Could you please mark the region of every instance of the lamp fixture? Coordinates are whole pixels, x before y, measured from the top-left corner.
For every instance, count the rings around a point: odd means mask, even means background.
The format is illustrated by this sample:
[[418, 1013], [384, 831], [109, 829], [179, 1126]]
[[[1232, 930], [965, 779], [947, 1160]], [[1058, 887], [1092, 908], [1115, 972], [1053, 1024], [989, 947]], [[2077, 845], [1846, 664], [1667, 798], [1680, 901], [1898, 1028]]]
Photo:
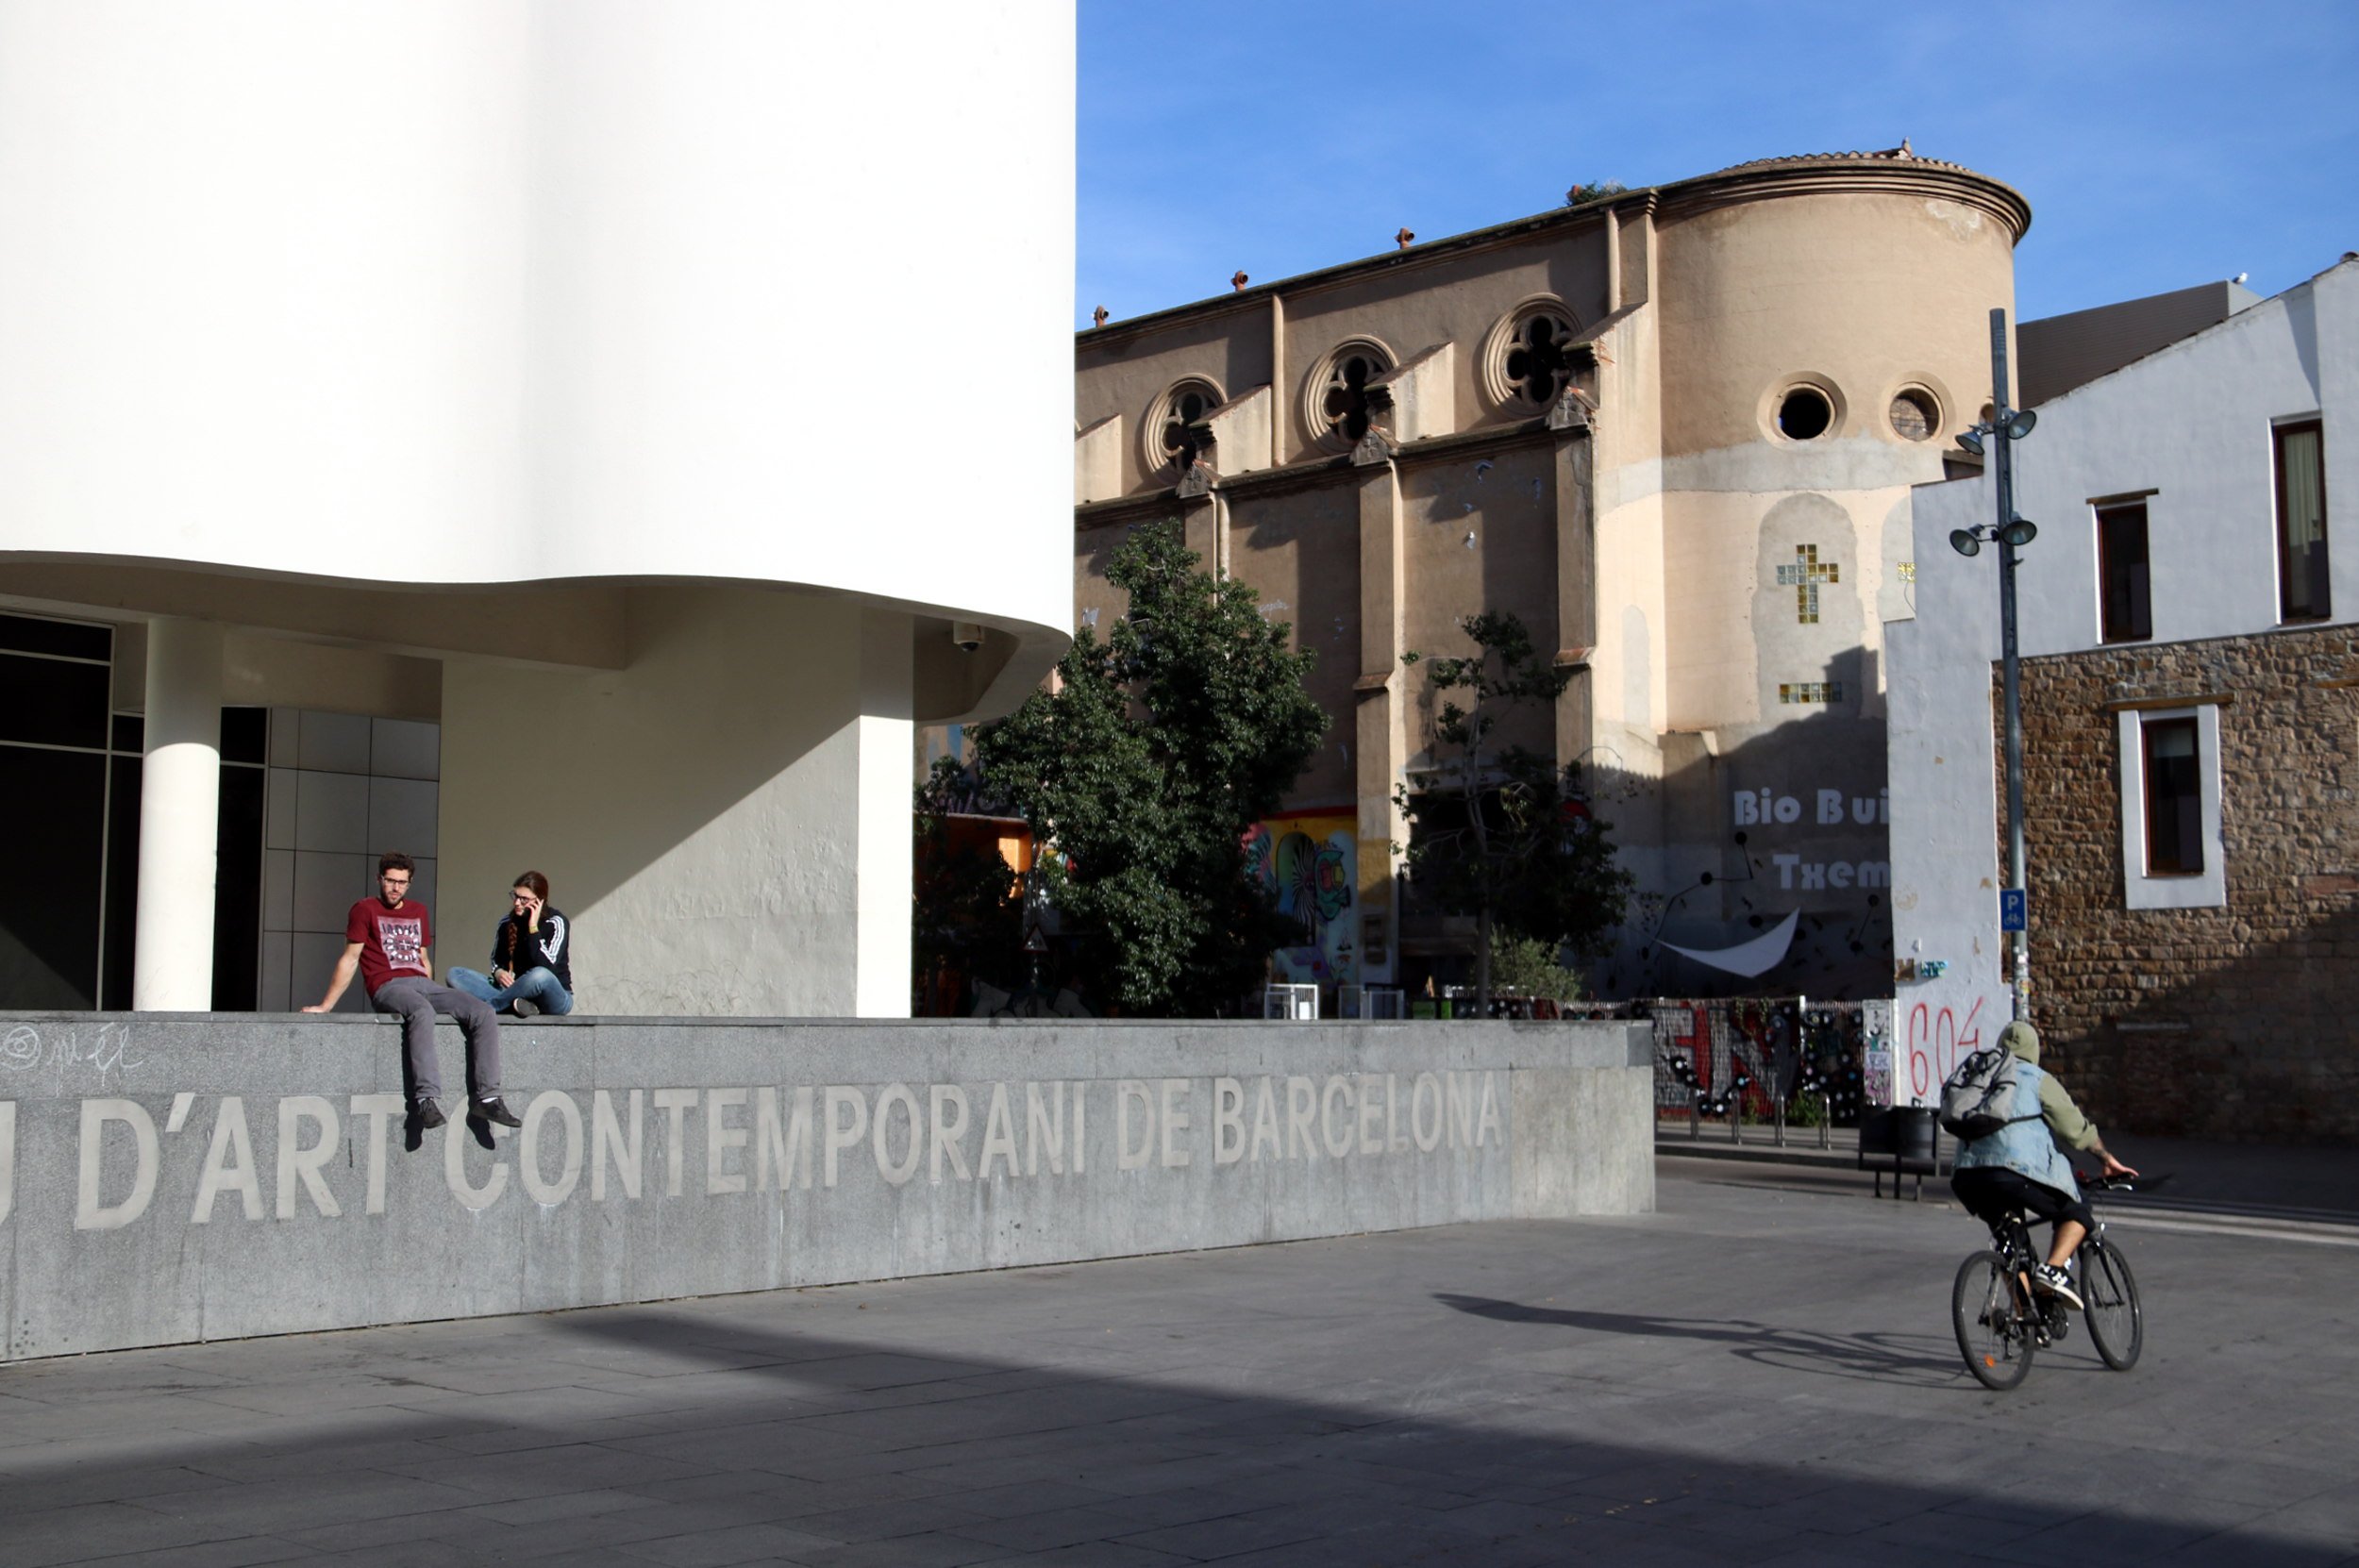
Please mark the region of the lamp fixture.
[[1983, 435], [1983, 427], [1978, 426], [1959, 433], [1956, 438], [1957, 446], [1977, 457], [1984, 456]]
[[1971, 529], [1962, 528], [1952, 530], [1949, 537], [1952, 547], [1962, 556], [1969, 558], [1978, 555], [1981, 548], [1981, 531], [1980, 527]]

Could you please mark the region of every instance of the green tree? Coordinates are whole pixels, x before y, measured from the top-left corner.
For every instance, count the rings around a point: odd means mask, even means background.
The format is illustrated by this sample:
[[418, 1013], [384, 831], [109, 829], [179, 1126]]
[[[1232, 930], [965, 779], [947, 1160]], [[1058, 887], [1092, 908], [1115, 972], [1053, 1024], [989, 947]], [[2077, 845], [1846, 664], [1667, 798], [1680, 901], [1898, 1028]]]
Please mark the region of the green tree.
[[[1478, 1016], [1488, 1016], [1496, 932], [1500, 929], [1557, 950], [1595, 954], [1620, 922], [1632, 878], [1615, 863], [1609, 824], [1589, 814], [1578, 762], [1558, 769], [1549, 759], [1499, 738], [1519, 708], [1550, 710], [1571, 677], [1544, 660], [1524, 626], [1514, 614], [1486, 612], [1459, 622], [1477, 648], [1472, 656], [1430, 658], [1428, 681], [1441, 701], [1431, 723], [1431, 753], [1438, 765], [1424, 792], [1397, 789], [1396, 800], [1410, 828], [1405, 863], [1413, 886], [1446, 912], [1477, 918], [1476, 983]], [[1414, 665], [1426, 657], [1410, 651], [1402, 661]]]
[[1317, 747], [1328, 720], [1302, 687], [1313, 655], [1290, 650], [1291, 626], [1263, 618], [1250, 587], [1201, 572], [1176, 522], [1141, 529], [1113, 554], [1106, 575], [1130, 601], [1103, 642], [1085, 626], [1059, 667], [1060, 679], [1007, 718], [977, 731], [976, 760], [986, 788], [1027, 821], [1039, 843], [1048, 886], [1095, 1000], [1112, 999], [1129, 1013], [1197, 1016], [1224, 1010], [1260, 983], [1268, 953], [1300, 935], [1246, 876], [1242, 840], [1248, 827], [1276, 809]]
[[1559, 962], [1559, 950], [1543, 942], [1513, 934], [1498, 926], [1493, 932], [1491, 979], [1495, 987], [1534, 997], [1572, 1000], [1581, 995], [1581, 977]]

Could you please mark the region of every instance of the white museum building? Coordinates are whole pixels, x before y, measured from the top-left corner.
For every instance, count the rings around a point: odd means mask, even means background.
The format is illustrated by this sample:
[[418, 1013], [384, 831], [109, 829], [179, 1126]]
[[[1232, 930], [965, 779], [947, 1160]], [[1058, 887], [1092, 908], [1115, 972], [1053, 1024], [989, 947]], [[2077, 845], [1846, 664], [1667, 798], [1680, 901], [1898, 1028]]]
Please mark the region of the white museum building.
[[[20, 834], [0, 866], [0, 1009], [280, 1009], [316, 1000], [381, 849], [410, 852], [437, 926], [437, 968], [481, 962], [513, 876], [537, 868], [576, 925], [581, 1007], [604, 1014], [895, 1016], [909, 1010], [912, 726], [1005, 712], [1067, 645], [1074, 25], [1069, 3], [929, 7], [922, 30], [901, 9], [526, 0], [231, 0], [201, 7], [62, 6], [0, 2], [0, 800]], [[943, 354], [954, 321], [959, 362], [989, 368], [993, 435], [930, 417], [903, 392], [908, 359]], [[943, 153], [953, 139], [962, 163], [987, 148], [990, 178], [957, 178]]]

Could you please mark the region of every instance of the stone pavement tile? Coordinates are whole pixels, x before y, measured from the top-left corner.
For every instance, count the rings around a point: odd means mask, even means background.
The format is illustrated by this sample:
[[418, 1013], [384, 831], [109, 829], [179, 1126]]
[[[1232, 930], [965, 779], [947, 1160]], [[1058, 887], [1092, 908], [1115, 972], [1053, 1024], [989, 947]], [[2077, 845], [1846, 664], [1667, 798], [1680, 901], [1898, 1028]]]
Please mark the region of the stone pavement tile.
[[1002, 1554], [1023, 1551], [1037, 1551], [1107, 1540], [1131, 1533], [1137, 1528], [1113, 1508], [1084, 1505], [977, 1522], [949, 1533], [998, 1547]]
[[[2008, 1556], [2021, 1563], [2142, 1565], [2217, 1533], [2224, 1521], [2216, 1506], [2201, 1522], [2107, 1511], [2092, 1513], [2020, 1536], [2009, 1543]], [[2248, 1522], [2258, 1510], [2239, 1510]]]
[[382, 1471], [360, 1471], [347, 1474], [293, 1476], [261, 1482], [149, 1499], [143, 1507], [176, 1522], [215, 1526], [211, 1534], [254, 1533], [284, 1534], [308, 1528], [384, 1517], [426, 1515], [482, 1500], [472, 1493], [441, 1482]]
[[1107, 1461], [1108, 1454], [1129, 1454], [1131, 1449], [1092, 1430], [1068, 1428], [1011, 1432], [983, 1437], [945, 1436], [928, 1430], [889, 1444], [889, 1450], [902, 1457], [912, 1474], [973, 1476], [981, 1478], [970, 1484], [999, 1484], [1027, 1474], [1062, 1474]]
[[696, 1502], [736, 1498], [758, 1498], [776, 1503], [783, 1510], [792, 1510], [798, 1496], [792, 1484], [771, 1471], [756, 1469], [706, 1471], [663, 1478], [633, 1481], [629, 1493], [654, 1503]]
[[703, 1426], [676, 1427], [666, 1431], [616, 1438], [605, 1444], [612, 1450], [645, 1457], [658, 1462], [678, 1462], [700, 1468], [724, 1469], [772, 1469], [790, 1466], [800, 1460], [823, 1460], [830, 1457], [843, 1458], [854, 1445], [828, 1439], [794, 1420], [750, 1421], [732, 1419]]
[[330, 1442], [258, 1446], [218, 1453], [201, 1453], [191, 1457], [190, 1465], [225, 1482], [248, 1483], [305, 1476], [351, 1473], [444, 1459], [446, 1452], [429, 1443], [405, 1438], [377, 1442]]
[[1281, 1547], [1317, 1538], [1320, 1532], [1313, 1527], [1263, 1514], [1237, 1514], [1162, 1526], [1116, 1536], [1115, 1543], [1202, 1560], [1237, 1556], [1246, 1552]]
[[1266, 1474], [1270, 1465], [1263, 1456], [1217, 1452], [1180, 1455], [1134, 1463], [1126, 1449], [1119, 1463], [1090, 1469], [1081, 1477], [1085, 1485], [1124, 1494], [1194, 1488], [1223, 1490], [1246, 1477]]
[[[1775, 1555], [1756, 1560], [1765, 1568], [1860, 1568], [1863, 1563], [1873, 1563], [1875, 1568], [1958, 1568], [1959, 1563], [1983, 1561], [1980, 1556], [1966, 1556], [1956, 1546], [1882, 1544], [1865, 1553], [1858, 1537], [1812, 1536], [1794, 1539]], [[2015, 1560], [2004, 1553], [1987, 1560], [1995, 1565]]]
[[[472, 1568], [474, 1562], [520, 1560], [512, 1556], [470, 1558], [460, 1546], [447, 1541], [419, 1541], [360, 1550], [312, 1560], [336, 1563], [343, 1568]], [[563, 1559], [565, 1568], [646, 1568], [645, 1559], [626, 1556], [620, 1548], [600, 1544], [586, 1544], [570, 1551]]]
[[514, 1526], [540, 1526], [558, 1520], [597, 1516], [661, 1506], [661, 1499], [633, 1491], [601, 1490], [557, 1493], [472, 1507], [453, 1511], [463, 1518]]
[[986, 1559], [979, 1568], [1182, 1568], [1200, 1560], [1160, 1552], [1122, 1543], [1102, 1542], [1018, 1556]]
[[905, 1500], [847, 1507], [789, 1516], [795, 1528], [830, 1541], [847, 1543], [932, 1532], [950, 1533], [973, 1524], [989, 1522], [991, 1517], [949, 1503], [925, 1500]]
[[845, 1509], [937, 1501], [974, 1516], [986, 1516], [982, 1510], [968, 1509], [956, 1489], [938, 1476], [888, 1474], [819, 1481], [764, 1472], [764, 1493], [789, 1509], [788, 1518]]
[[[963, 1537], [940, 1534], [924, 1534], [885, 1540], [821, 1547], [806, 1552], [800, 1560], [809, 1568], [961, 1568], [980, 1562], [1006, 1560], [1005, 1548]], [[1095, 1543], [1094, 1546], [1112, 1550], [1103, 1543]], [[1019, 1560], [1038, 1560], [1029, 1557]]]
[[623, 1554], [668, 1568], [723, 1568], [728, 1565], [750, 1562], [803, 1562], [807, 1551], [834, 1543], [790, 1526], [774, 1524], [749, 1524], [644, 1540], [620, 1547]]
[[37, 1481], [0, 1478], [0, 1534], [5, 1534], [7, 1518], [20, 1513], [93, 1502], [139, 1500], [187, 1491], [201, 1491], [230, 1484], [225, 1477], [185, 1465], [87, 1470], [42, 1476]]
[[460, 1454], [486, 1456], [574, 1445], [586, 1440], [581, 1428], [498, 1424], [469, 1427], [462, 1431], [421, 1440], [444, 1456]]
[[473, 1518], [473, 1510], [463, 1515], [497, 1543], [500, 1560], [570, 1563], [577, 1553], [594, 1550], [622, 1551], [677, 1536], [727, 1531], [751, 1526], [780, 1523], [763, 1507], [742, 1500], [717, 1500], [710, 1502], [642, 1507], [600, 1514], [584, 1514], [511, 1526], [494, 1526]]
[[1113, 1507], [1119, 1501], [1116, 1493], [1082, 1484], [1052, 1479], [945, 1492], [941, 1495], [955, 1506], [978, 1517], [995, 1518], [1057, 1508], [1090, 1505]]
[[446, 1509], [419, 1513], [401, 1513], [317, 1525], [283, 1531], [285, 1538], [320, 1552], [343, 1552], [375, 1548], [415, 1541], [447, 1541], [453, 1538], [488, 1533], [495, 1536], [505, 1534], [509, 1526], [476, 1516], [471, 1510]]
[[595, 1444], [577, 1443], [486, 1456], [449, 1456], [395, 1467], [396, 1475], [443, 1484], [467, 1493], [462, 1504], [507, 1500], [608, 1486], [629, 1487], [635, 1483], [701, 1474], [705, 1467]]
[[1998, 1559], [2008, 1556], [2014, 1543], [2042, 1527], [2021, 1520], [1930, 1510], [1876, 1525], [1860, 1534], [1859, 1541], [1911, 1547], [1946, 1546], [1954, 1551], [1986, 1554]]
[[1155, 1526], [1183, 1525], [1255, 1511], [1269, 1506], [1265, 1498], [1240, 1495], [1219, 1487], [1180, 1489], [1122, 1496], [1109, 1496], [1091, 1505], [1130, 1523], [1130, 1530], [1142, 1530]]
[[3, 1541], [9, 1568], [38, 1568], [137, 1552], [189, 1548], [246, 1535], [270, 1533], [263, 1527], [175, 1519], [137, 1506], [119, 1502], [99, 1502], [19, 1515], [7, 1520]]
[[2272, 1535], [2307, 1542], [2321, 1542], [2359, 1556], [2359, 1481], [2352, 1481], [2334, 1490], [2262, 1513], [2250, 1523]]
[[1773, 1530], [1817, 1533], [1832, 1536], [1856, 1535], [1882, 1525], [1932, 1510], [1949, 1499], [1950, 1494], [1922, 1493], [1913, 1488], [1870, 1484], [1828, 1489], [1760, 1508], [1754, 1516], [1760, 1524]]
[[[1048, 1476], [1112, 1493], [1137, 1489], [1126, 1481], [1113, 1479], [1156, 1471], [1168, 1463], [1203, 1458], [1196, 1451], [1160, 1445], [1116, 1444], [1095, 1437], [1062, 1433], [1007, 1440], [1005, 1443], [961, 1443], [904, 1451], [911, 1476], [975, 1490], [1001, 1486], [1023, 1486]], [[993, 1458], [994, 1449], [1013, 1450]]]
[[108, 1556], [103, 1559], [80, 1560], [100, 1563], [102, 1568], [261, 1568], [259, 1565], [318, 1560], [319, 1555], [311, 1548], [276, 1537], [246, 1536], [226, 1541]]
[[1936, 1511], [1987, 1519], [2018, 1522], [2029, 1530], [2049, 1527], [2092, 1511], [2087, 1499], [2073, 1507], [2063, 1508], [2051, 1503], [2012, 1496], [1999, 1491], [1970, 1493], [1936, 1504]]
[[795, 1362], [796, 1379], [821, 1387], [850, 1390], [878, 1390], [912, 1383], [949, 1382], [971, 1376], [983, 1368], [974, 1361], [894, 1351], [879, 1350]]
[[2246, 1529], [2221, 1532], [2189, 1543], [2155, 1560], [2157, 1568], [2323, 1568], [2359, 1560], [2359, 1545], [2272, 1536], [2261, 1530]]
[[1482, 1538], [1496, 1538], [1556, 1529], [1583, 1516], [1583, 1510], [1568, 1505], [1542, 1506], [1495, 1500], [1430, 1512], [1422, 1522], [1433, 1528], [1458, 1531]]

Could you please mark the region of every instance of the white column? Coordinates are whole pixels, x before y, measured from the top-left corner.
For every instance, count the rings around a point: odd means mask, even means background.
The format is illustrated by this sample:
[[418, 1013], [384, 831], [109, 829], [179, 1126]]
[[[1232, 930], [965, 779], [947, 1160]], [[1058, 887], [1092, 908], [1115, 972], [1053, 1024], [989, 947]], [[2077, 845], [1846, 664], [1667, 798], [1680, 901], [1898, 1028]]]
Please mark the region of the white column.
[[909, 1017], [911, 1009], [913, 852], [912, 681], [912, 617], [894, 611], [869, 610], [862, 612], [857, 753], [858, 800], [854, 1012], [860, 1017]]
[[224, 633], [216, 624], [159, 619], [148, 624], [136, 944], [131, 1005], [138, 1010], [206, 1010], [211, 1007]]

